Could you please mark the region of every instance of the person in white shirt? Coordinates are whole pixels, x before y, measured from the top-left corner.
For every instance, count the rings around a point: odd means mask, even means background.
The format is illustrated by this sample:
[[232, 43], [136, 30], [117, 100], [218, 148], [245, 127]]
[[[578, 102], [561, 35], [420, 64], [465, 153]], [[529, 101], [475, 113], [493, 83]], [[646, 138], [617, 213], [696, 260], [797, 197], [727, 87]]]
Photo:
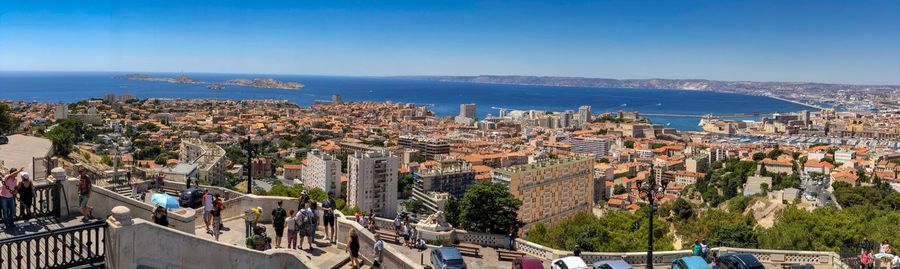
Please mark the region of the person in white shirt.
[[295, 211], [290, 209], [288, 217], [286, 220], [287, 228], [287, 239], [288, 243], [287, 244], [289, 249], [297, 249], [297, 234], [299, 228], [296, 221]]
[[212, 231], [210, 227], [212, 219], [211, 212], [213, 208], [213, 195], [209, 193], [209, 189], [205, 189], [202, 197], [203, 199], [203, 217], [206, 227], [207, 233], [211, 233]]

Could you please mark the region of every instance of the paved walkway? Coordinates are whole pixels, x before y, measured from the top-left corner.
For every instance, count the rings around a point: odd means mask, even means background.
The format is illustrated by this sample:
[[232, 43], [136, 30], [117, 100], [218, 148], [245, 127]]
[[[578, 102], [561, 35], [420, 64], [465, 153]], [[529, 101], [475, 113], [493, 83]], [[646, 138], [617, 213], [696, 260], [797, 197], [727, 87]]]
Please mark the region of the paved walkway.
[[[78, 217], [71, 217], [63, 219], [58, 219], [50, 217], [48, 218], [33, 219], [27, 222], [21, 221], [16, 222], [18, 229], [12, 232], [6, 231], [5, 226], [0, 232], [0, 239], [4, 239], [14, 237], [27, 235], [70, 227], [84, 224], [88, 222], [83, 222], [80, 216]], [[96, 221], [96, 219], [92, 219], [88, 221]]]
[[[321, 231], [317, 235], [315, 242], [316, 246], [312, 251], [305, 249], [296, 251], [313, 262], [312, 268], [338, 268], [349, 260], [349, 255], [335, 245], [326, 242]], [[219, 237], [219, 242], [241, 247], [245, 247], [245, 227], [244, 220], [239, 218], [222, 223], [225, 227]], [[198, 237], [214, 241], [215, 239], [211, 233], [207, 233], [205, 227], [198, 227], [195, 232]], [[269, 224], [262, 225], [266, 227], [267, 235], [272, 238], [274, 247], [274, 228]], [[287, 239], [285, 235], [282, 244], [282, 248], [287, 248]], [[308, 248], [308, 244], [304, 243], [304, 247]]]

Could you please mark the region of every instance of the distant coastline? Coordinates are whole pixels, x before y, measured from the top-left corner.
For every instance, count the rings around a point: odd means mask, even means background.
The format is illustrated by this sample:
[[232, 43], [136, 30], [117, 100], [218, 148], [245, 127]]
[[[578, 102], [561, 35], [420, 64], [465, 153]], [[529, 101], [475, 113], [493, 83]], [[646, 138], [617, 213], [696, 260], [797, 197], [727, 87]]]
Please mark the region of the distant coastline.
[[181, 75], [173, 78], [169, 77], [154, 77], [149, 75], [137, 73], [133, 73], [114, 77], [118, 79], [137, 80], [142, 81], [159, 82], [183, 84], [210, 84], [209, 88], [215, 90], [221, 90], [226, 85], [242, 86], [260, 88], [297, 90], [306, 86], [299, 82], [284, 82], [276, 80], [272, 78], [258, 78], [250, 79], [240, 78], [230, 79], [224, 82], [207, 82], [194, 79], [185, 75]]

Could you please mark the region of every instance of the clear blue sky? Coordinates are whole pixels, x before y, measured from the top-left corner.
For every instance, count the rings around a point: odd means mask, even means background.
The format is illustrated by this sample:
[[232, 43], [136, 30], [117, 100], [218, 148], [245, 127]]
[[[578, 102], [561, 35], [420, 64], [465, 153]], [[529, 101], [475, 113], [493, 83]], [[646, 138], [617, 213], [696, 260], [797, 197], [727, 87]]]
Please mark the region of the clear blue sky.
[[749, 1], [635, 1], [483, 1], [473, 2], [427, 1], [134, 1], [44, 1], [0, 0], [0, 70], [165, 71], [345, 75], [464, 75], [499, 74], [577, 76], [614, 78], [697, 78], [737, 80], [900, 84], [900, 1], [832, 0], [797, 1], [769, 0]]

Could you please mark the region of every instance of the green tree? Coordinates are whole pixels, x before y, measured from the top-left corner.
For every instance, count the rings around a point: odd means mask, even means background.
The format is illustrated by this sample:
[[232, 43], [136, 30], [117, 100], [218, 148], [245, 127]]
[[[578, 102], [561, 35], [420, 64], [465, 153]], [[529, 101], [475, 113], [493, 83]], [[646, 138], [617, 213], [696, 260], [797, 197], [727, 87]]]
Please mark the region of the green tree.
[[634, 148], [634, 146], [635, 142], [631, 140], [627, 140], [624, 142], [624, 146], [627, 148]]
[[461, 227], [459, 218], [460, 214], [460, 201], [457, 199], [451, 196], [447, 201], [444, 206], [445, 220], [450, 224], [455, 227]]
[[691, 204], [682, 198], [678, 198], [678, 199], [674, 201], [671, 205], [671, 212], [672, 216], [676, 218], [676, 220], [681, 221], [685, 221], [693, 217], [694, 213], [693, 206], [692, 208]]
[[45, 134], [46, 138], [50, 140], [53, 144], [54, 153], [58, 156], [66, 156], [72, 151], [73, 147], [77, 140], [75, 131], [71, 129], [58, 125]]
[[[561, 221], [549, 228], [543, 223], [535, 224], [527, 234], [526, 239], [533, 242], [550, 247], [572, 251], [578, 249], [585, 251], [621, 252], [634, 251], [646, 251], [646, 240], [649, 228], [645, 208], [635, 213], [620, 211], [611, 211], [602, 218], [598, 218], [592, 214], [587, 212], [579, 213], [572, 217]], [[673, 237], [669, 234], [666, 222], [654, 216], [653, 234], [656, 239], [653, 246], [655, 250], [672, 250]]]
[[615, 184], [613, 188], [613, 193], [614, 195], [618, 195], [623, 194], [627, 192], [625, 188], [622, 184]]
[[0, 134], [8, 134], [16, 129], [20, 122], [19, 118], [13, 115], [10, 107], [6, 104], [0, 104]]
[[522, 203], [508, 191], [506, 185], [499, 183], [483, 182], [479, 182], [467, 189], [460, 203], [459, 221], [462, 228], [470, 231], [501, 234], [505, 234], [511, 226], [516, 228], [521, 227], [522, 223], [517, 219], [517, 213]]
[[755, 161], [760, 161], [766, 158], [766, 154], [761, 152], [757, 152], [752, 155], [752, 159]]

